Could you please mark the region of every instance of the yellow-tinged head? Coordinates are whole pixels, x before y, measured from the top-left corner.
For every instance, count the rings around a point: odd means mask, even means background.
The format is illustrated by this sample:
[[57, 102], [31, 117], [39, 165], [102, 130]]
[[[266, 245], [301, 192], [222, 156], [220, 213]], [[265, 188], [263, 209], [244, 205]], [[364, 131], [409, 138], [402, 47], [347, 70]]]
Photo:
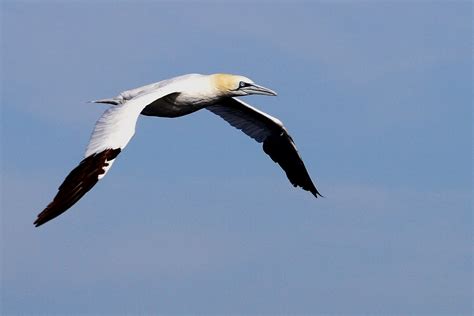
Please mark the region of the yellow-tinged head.
[[222, 93], [227, 95], [234, 96], [241, 96], [253, 94], [269, 95], [276, 96], [277, 94], [272, 90], [256, 84], [250, 79], [246, 77], [238, 75], [226, 74], [213, 74], [212, 77], [213, 82], [217, 90]]

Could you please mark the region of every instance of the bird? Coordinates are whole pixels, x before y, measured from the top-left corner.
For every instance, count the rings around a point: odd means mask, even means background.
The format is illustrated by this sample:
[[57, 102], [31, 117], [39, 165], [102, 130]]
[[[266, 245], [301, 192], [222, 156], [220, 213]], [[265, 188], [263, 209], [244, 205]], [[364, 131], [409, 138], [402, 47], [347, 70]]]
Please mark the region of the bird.
[[263, 151], [276, 163], [280, 165], [292, 185], [308, 191], [315, 197], [322, 196], [314, 185], [292, 138], [280, 120], [251, 106], [237, 97], [256, 95], [277, 96], [275, 91], [257, 84], [246, 76], [220, 73], [207, 75], [193, 74], [183, 75], [122, 92], [117, 97], [95, 100], [89, 102], [105, 104], [109, 106], [96, 123], [85, 152], [84, 158], [67, 176], [59, 187], [56, 195], [43, 211], [38, 214], [34, 223], [36, 227], [40, 226], [62, 214], [77, 202], [105, 176], [119, 155], [134, 135], [137, 121], [140, 115], [174, 118], [190, 114], [202, 109], [206, 109], [220, 117], [259, 143], [263, 143]]

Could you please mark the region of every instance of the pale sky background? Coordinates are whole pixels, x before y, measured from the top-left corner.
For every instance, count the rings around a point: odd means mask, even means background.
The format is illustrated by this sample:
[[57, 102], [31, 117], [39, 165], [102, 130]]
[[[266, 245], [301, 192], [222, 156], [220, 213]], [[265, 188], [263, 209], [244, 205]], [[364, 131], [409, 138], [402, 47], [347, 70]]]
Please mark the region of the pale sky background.
[[[2, 315], [57, 314], [312, 314], [470, 314], [472, 294], [472, 8], [470, 2], [445, 1], [281, 3], [236, 1], [231, 4], [208, 2], [41, 2], [2, 1], [1, 96], [2, 111], [1, 298]], [[84, 101], [117, 95], [120, 91], [185, 73], [225, 72], [243, 74], [279, 92], [278, 97], [252, 96], [244, 100], [283, 120], [296, 142], [313, 179], [326, 199], [315, 199], [307, 192], [292, 187], [281, 170], [261, 151], [261, 146], [206, 110], [179, 119], [139, 118], [136, 135], [106, 178], [69, 211], [41, 228], [33, 228], [34, 217], [50, 202], [64, 178], [81, 159], [92, 128], [105, 107]]]

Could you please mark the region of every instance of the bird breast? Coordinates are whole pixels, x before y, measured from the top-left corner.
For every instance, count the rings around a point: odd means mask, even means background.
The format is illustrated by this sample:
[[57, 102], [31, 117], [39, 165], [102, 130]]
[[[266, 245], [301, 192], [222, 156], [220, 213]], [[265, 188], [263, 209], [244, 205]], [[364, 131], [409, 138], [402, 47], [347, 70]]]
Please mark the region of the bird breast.
[[197, 111], [216, 102], [218, 99], [213, 97], [192, 95], [184, 93], [173, 93], [165, 97], [159, 99], [148, 105], [141, 113], [142, 114], [147, 116], [170, 117], [180, 117]]
[[164, 117], [177, 117], [189, 114], [216, 103], [220, 98], [224, 97], [220, 90], [215, 86], [209, 76], [198, 75], [194, 75], [189, 77], [185, 77], [181, 80], [170, 83], [170, 90], [180, 91], [168, 95], [155, 101], [146, 107], [141, 113], [145, 115]]

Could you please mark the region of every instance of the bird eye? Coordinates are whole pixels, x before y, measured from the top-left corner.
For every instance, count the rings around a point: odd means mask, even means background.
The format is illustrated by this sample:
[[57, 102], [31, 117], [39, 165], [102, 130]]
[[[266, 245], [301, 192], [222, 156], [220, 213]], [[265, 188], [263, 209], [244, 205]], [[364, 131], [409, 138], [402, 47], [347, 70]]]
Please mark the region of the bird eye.
[[241, 88], [248, 86], [248, 84], [242, 81], [240, 81], [239, 86]]

